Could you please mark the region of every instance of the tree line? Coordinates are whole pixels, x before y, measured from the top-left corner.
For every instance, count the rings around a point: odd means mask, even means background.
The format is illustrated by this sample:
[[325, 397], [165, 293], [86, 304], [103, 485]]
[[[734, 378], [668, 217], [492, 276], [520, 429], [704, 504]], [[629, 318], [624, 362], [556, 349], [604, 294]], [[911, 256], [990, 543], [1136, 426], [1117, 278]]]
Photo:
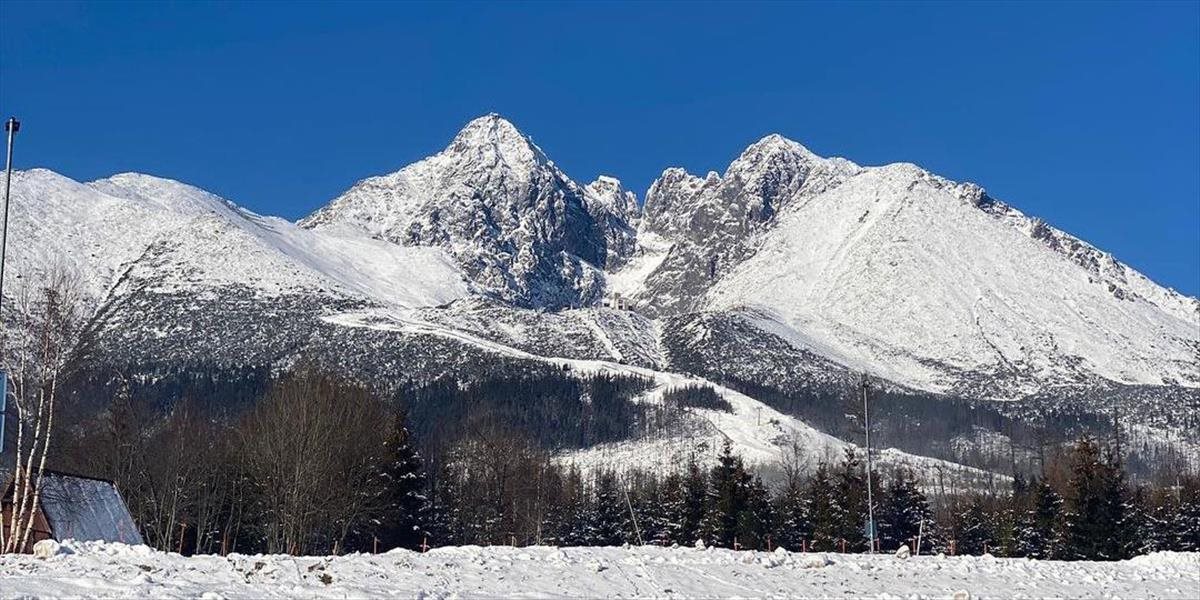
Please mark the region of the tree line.
[[[548, 383], [498, 382], [491, 395], [513, 394], [507, 409], [472, 407], [481, 390], [437, 388], [420, 395], [386, 399], [359, 385], [313, 369], [301, 369], [269, 381], [260, 400], [235, 409], [186, 398], [165, 408], [135, 397], [127, 382], [118, 386], [109, 407], [87, 424], [76, 423], [54, 457], [56, 465], [116, 480], [148, 544], [185, 553], [264, 552], [321, 554], [457, 544], [613, 545], [617, 544], [706, 545], [732, 548], [862, 552], [867, 550], [866, 472], [860, 452], [808, 465], [798, 463], [769, 474], [744, 463], [727, 444], [711, 466], [692, 459], [674, 471], [582, 469], [556, 460], [555, 449], [605, 439], [620, 421], [604, 421], [600, 409], [646, 387], [635, 379], [582, 379], [561, 394], [583, 393], [598, 404], [589, 418], [585, 407], [570, 415], [585, 421], [566, 436], [540, 440], [516, 414], [537, 415], [532, 422], [550, 419]], [[1189, 474], [1154, 485], [1130, 483], [1117, 453], [1093, 439], [1084, 439], [1049, 460], [1037, 478], [1015, 477], [1009, 493], [934, 495], [917, 474], [902, 468], [874, 475], [875, 528], [881, 551], [921, 542], [919, 551], [1071, 559], [1118, 559], [1154, 550], [1200, 550], [1200, 480]], [[410, 427], [411, 412], [436, 411], [463, 420], [453, 428], [428, 430], [421, 445]], [[706, 391], [674, 390], [665, 406], [721, 406]], [[544, 394], [545, 408], [519, 409], [522, 388]], [[437, 399], [451, 397], [449, 407], [429, 406]]]

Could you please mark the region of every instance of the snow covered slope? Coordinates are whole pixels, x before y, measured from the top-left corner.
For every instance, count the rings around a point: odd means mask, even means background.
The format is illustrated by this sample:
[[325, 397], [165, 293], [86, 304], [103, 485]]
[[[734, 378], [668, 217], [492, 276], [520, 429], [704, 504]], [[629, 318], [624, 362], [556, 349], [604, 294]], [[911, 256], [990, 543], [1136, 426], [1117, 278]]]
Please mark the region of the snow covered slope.
[[11, 268], [16, 277], [37, 281], [58, 270], [77, 279], [88, 299], [106, 302], [130, 288], [129, 280], [138, 280], [138, 293], [189, 290], [211, 294], [222, 286], [242, 286], [268, 296], [291, 292], [359, 298], [382, 304], [411, 307], [438, 306], [468, 295], [469, 289], [460, 272], [439, 249], [409, 248], [369, 239], [338, 227], [319, 232], [308, 231], [282, 219], [260, 216], [194, 187], [171, 180], [136, 174], [124, 174], [86, 184], [78, 183], [50, 171], [40, 169], [15, 173], [13, 189]]
[[184, 557], [139, 546], [68, 541], [59, 554], [43, 560], [29, 555], [0, 555], [0, 598], [298, 598], [497, 598], [501, 597], [614, 598], [1127, 598], [1194, 599], [1200, 591], [1196, 576], [1200, 561], [1196, 553], [1158, 553], [1118, 562], [1070, 562], [964, 556], [956, 557], [921, 556], [903, 560], [888, 554], [870, 555], [745, 551], [718, 549], [639, 547], [443, 547], [425, 553], [397, 550], [377, 555], [318, 556], [244, 555]]
[[980, 208], [982, 193], [976, 186], [955, 184], [904, 164], [864, 170], [834, 188], [802, 196], [783, 212], [776, 227], [760, 240], [754, 256], [735, 267], [709, 290], [703, 305], [712, 311], [748, 307], [769, 310], [770, 321], [763, 326], [783, 333], [790, 341], [842, 363], [906, 385], [938, 392], [973, 392], [980, 381], [989, 383], [994, 396], [1020, 397], [1054, 385], [1077, 384], [1099, 377], [1125, 384], [1200, 386], [1200, 321], [1196, 301], [1165, 290], [1108, 257], [1093, 270], [1034, 235], [1036, 226], [1010, 208], [1000, 212]]

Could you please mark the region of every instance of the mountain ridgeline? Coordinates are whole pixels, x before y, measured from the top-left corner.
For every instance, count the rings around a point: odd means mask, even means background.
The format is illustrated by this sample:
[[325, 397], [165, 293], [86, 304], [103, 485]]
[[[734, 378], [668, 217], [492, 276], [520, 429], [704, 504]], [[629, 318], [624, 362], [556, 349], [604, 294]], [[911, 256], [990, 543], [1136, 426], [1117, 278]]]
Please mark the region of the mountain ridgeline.
[[[670, 167], [651, 186], [642, 202], [611, 175], [582, 186], [512, 124], [494, 113], [469, 122], [442, 151], [393, 173], [367, 178], [298, 223], [262, 215], [178, 181], [131, 173], [83, 184], [41, 168], [14, 175], [10, 298], [61, 273], [79, 290], [85, 327], [76, 358], [89, 389], [132, 375], [163, 402], [254, 373], [246, 385], [258, 389], [265, 375], [312, 363], [399, 398], [414, 399], [415, 430], [455, 435], [431, 422], [453, 412], [455, 423], [482, 401], [490, 414], [567, 454], [603, 445], [622, 457], [645, 457], [666, 441], [732, 440], [736, 449], [767, 463], [797, 436], [823, 435], [857, 444], [860, 434], [844, 415], [862, 373], [871, 377], [882, 414], [877, 440], [910, 453], [1002, 471], [1081, 431], [1105, 435], [1122, 431], [1147, 465], [1168, 457], [1195, 463], [1200, 452], [1200, 301], [1156, 284], [1109, 254], [993, 198], [976, 184], [951, 182], [908, 163], [865, 168], [845, 159], [820, 157], [794, 141], [772, 134], [751, 145], [722, 172], [698, 176]], [[598, 415], [589, 398], [597, 374], [641, 381], [633, 392], [605, 396], [610, 416]], [[535, 433], [558, 419], [548, 390], [561, 390], [561, 416], [605, 425], [563, 424], [561, 433]], [[648, 409], [654, 402], [674, 406], [668, 427]], [[680, 388], [697, 400], [673, 405]]]

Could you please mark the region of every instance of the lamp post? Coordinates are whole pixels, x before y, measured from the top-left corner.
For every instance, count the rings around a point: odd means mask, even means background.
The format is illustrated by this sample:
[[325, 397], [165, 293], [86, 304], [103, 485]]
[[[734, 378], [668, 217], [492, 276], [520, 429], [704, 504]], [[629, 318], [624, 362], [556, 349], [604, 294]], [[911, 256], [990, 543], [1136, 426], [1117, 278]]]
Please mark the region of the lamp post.
[[870, 436], [870, 426], [868, 400], [868, 393], [869, 381], [865, 372], [861, 380], [866, 451], [867, 491], [867, 497], [868, 519], [866, 529], [869, 544], [868, 553], [874, 553], [876, 536], [873, 509], [872, 458]]
[[3, 363], [5, 351], [2, 312], [6, 248], [8, 233], [9, 200], [11, 183], [13, 146], [15, 135], [19, 130], [21, 124], [15, 117], [10, 117], [5, 123], [5, 129], [7, 136], [6, 170], [2, 214], [2, 231], [0, 231], [0, 455], [4, 450], [4, 437], [6, 416], [7, 394], [7, 374]]
[[6, 173], [3, 203], [2, 230], [0, 234], [0, 307], [2, 307], [6, 246], [8, 230], [9, 201], [11, 184], [13, 147], [15, 135], [20, 130], [20, 123], [15, 117], [10, 117], [5, 123], [5, 130], [7, 134]]

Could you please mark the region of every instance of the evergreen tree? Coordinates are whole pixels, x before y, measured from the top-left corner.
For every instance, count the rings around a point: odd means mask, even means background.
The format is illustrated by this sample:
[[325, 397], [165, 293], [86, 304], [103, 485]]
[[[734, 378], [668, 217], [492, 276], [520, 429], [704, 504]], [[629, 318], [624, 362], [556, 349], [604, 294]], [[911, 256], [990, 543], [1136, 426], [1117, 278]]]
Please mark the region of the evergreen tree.
[[624, 544], [632, 531], [624, 495], [615, 473], [607, 470], [596, 474], [593, 498], [584, 514], [584, 535], [586, 544], [596, 546], [615, 546]]
[[706, 512], [701, 528], [705, 537], [713, 545], [725, 547], [733, 547], [738, 528], [740, 513], [745, 509], [749, 476], [746, 472], [740, 458], [733, 454], [730, 441], [726, 440], [721, 453], [710, 473]]
[[1148, 508], [1145, 515], [1144, 526], [1140, 535], [1146, 540], [1146, 551], [1150, 552], [1161, 551], [1173, 551], [1178, 549], [1179, 543], [1179, 536], [1175, 528], [1177, 523], [1177, 514], [1179, 510], [1179, 505], [1174, 494], [1160, 491], [1150, 496]]
[[1061, 496], [1044, 480], [1035, 480], [1030, 484], [1025, 503], [1021, 503], [1014, 525], [1014, 555], [1040, 559], [1047, 559], [1057, 555], [1054, 543], [1060, 520], [1063, 502]]
[[704, 536], [702, 525], [706, 512], [708, 482], [705, 474], [694, 456], [691, 456], [683, 484], [683, 499], [684, 505], [681, 520], [681, 544], [690, 544]]
[[1195, 552], [1200, 551], [1200, 478], [1192, 476], [1181, 479], [1178, 491], [1179, 497], [1179, 505], [1176, 514], [1176, 522], [1175, 529], [1177, 537], [1177, 550], [1187, 552]]
[[744, 502], [738, 513], [737, 521], [736, 538], [742, 549], [767, 549], [767, 537], [771, 535], [775, 519], [775, 515], [769, 493], [759, 477], [746, 474], [742, 481], [746, 482], [744, 490]]
[[659, 506], [661, 510], [657, 513], [658, 517], [643, 535], [651, 542], [657, 545], [668, 546], [675, 544], [684, 545], [690, 543], [684, 533], [687, 508], [683, 476], [675, 472], [667, 476], [659, 487], [659, 494], [660, 502], [653, 502], [653, 497], [650, 504]]
[[877, 513], [878, 533], [882, 550], [890, 550], [909, 544], [909, 540], [915, 540], [921, 529], [922, 522], [929, 519], [930, 513], [926, 498], [917, 486], [916, 480], [911, 470], [899, 468], [890, 480], [886, 489], [882, 491], [882, 498]]
[[1081, 440], [1073, 450], [1071, 460], [1071, 475], [1068, 486], [1065, 538], [1066, 558], [1096, 560], [1114, 560], [1124, 557], [1127, 535], [1125, 528], [1128, 524], [1125, 515], [1125, 492], [1122, 472], [1113, 462], [1104, 458], [1099, 447], [1092, 440]]
[[846, 540], [847, 551], [866, 550], [867, 499], [864, 466], [852, 448], [847, 448], [843, 461], [836, 473], [835, 482], [836, 496], [832, 499], [833, 503], [836, 539]]
[[984, 499], [977, 495], [970, 499], [964, 508], [957, 512], [957, 518], [954, 529], [954, 538], [956, 542], [958, 554], [980, 555], [984, 553], [986, 544], [991, 543], [993, 537], [991, 529], [993, 518], [985, 506]]
[[833, 551], [840, 549], [839, 540], [840, 530], [838, 490], [835, 486], [828, 467], [825, 463], [820, 463], [812, 476], [807, 492], [807, 503], [812, 535], [812, 550]]
[[562, 546], [575, 546], [588, 544], [588, 533], [585, 518], [588, 513], [589, 502], [581, 474], [577, 466], [571, 466], [563, 476], [560, 501], [550, 509], [550, 528], [555, 538], [555, 543]]
[[811, 516], [811, 500], [797, 478], [790, 482], [788, 486], [782, 490], [776, 501], [777, 525], [775, 530], [778, 537], [775, 543], [792, 551], [801, 551], [806, 540], [812, 540], [813, 526]]
[[416, 549], [421, 543], [426, 534], [421, 524], [426, 515], [428, 502], [424, 493], [425, 485], [421, 458], [411, 444], [404, 414], [397, 412], [394, 417], [392, 429], [384, 443], [383, 461], [377, 481], [378, 489], [378, 502], [382, 509], [375, 530], [381, 549], [403, 548]]

